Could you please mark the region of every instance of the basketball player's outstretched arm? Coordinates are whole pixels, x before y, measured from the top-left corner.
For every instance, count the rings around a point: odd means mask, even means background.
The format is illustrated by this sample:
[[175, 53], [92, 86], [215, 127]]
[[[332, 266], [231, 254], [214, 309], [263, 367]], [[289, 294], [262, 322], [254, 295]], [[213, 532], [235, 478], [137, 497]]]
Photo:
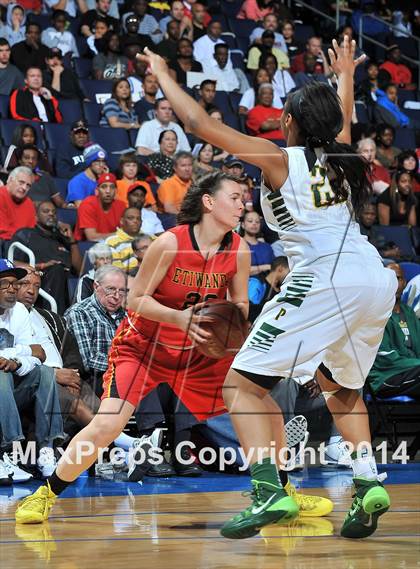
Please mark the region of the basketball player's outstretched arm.
[[337, 142], [342, 142], [347, 144], [351, 144], [351, 121], [354, 103], [354, 76], [355, 68], [366, 59], [366, 55], [362, 54], [359, 58], [355, 59], [356, 42], [354, 40], [350, 41], [348, 36], [344, 36], [343, 44], [341, 48], [335, 39], [333, 42], [333, 48], [328, 50], [331, 63], [331, 67], [338, 78], [338, 95], [342, 103], [343, 117], [343, 128], [337, 137]]

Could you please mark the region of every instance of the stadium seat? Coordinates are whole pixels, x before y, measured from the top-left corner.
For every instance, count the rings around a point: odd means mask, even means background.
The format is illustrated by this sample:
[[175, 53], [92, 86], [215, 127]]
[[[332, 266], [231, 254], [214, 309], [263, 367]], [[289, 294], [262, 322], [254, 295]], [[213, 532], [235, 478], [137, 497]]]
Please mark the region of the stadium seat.
[[9, 113], [9, 96], [7, 95], [0, 95], [0, 114], [1, 118], [6, 119], [10, 116]]
[[416, 91], [402, 89], [398, 89], [398, 101], [400, 108], [404, 107], [404, 103], [407, 101], [417, 101], [418, 99]]
[[165, 231], [172, 228], [176, 226], [176, 215], [167, 213], [158, 213], [158, 216], [165, 230]]
[[418, 60], [420, 56], [418, 49], [418, 42], [414, 38], [406, 37], [394, 37], [393, 42], [397, 44], [400, 48], [402, 53], [407, 56], [415, 60]]
[[237, 38], [240, 37], [249, 39], [249, 37], [254, 29], [256, 25], [254, 20], [244, 19], [228, 18], [228, 22], [230, 30], [234, 33]]
[[214, 104], [224, 115], [227, 114], [231, 113], [230, 101], [229, 97], [229, 93], [228, 93], [224, 91], [216, 91], [216, 95], [214, 100]]
[[110, 95], [112, 91], [113, 82], [109, 80], [82, 79], [80, 80], [80, 84], [85, 95], [93, 102], [98, 102], [97, 96], [104, 95]]
[[314, 29], [312, 25], [296, 24], [295, 27], [295, 33], [294, 35], [295, 41], [305, 44], [308, 39], [309, 38], [315, 35], [315, 33]]
[[420, 264], [411, 262], [399, 262], [400, 266], [403, 270], [404, 276], [407, 282], [411, 280], [413, 278], [420, 274]]
[[383, 237], [386, 242], [394, 242], [398, 246], [401, 251], [402, 255], [410, 257], [415, 254], [414, 248], [412, 242], [410, 228], [407, 226], [389, 226], [377, 225], [375, 227], [379, 235]]
[[416, 149], [416, 143], [415, 130], [410, 128], [397, 128], [395, 134], [394, 145], [399, 148], [403, 150], [408, 149]]
[[0, 121], [0, 130], [2, 141], [5, 146], [9, 146], [12, 142], [13, 134], [16, 128], [23, 122], [26, 124], [29, 124], [35, 128], [37, 133], [38, 147], [43, 150], [45, 149], [45, 145], [41, 123], [37, 122], [27, 121], [18, 121], [11, 119], [4, 119]]
[[242, 95], [239, 93], [235, 92], [231, 92], [230, 94], [229, 92], [229, 99], [231, 108], [234, 114], [238, 114], [239, 105], [240, 99], [241, 101]]
[[246, 70], [244, 59], [244, 55], [242, 51], [240, 50], [235, 50], [230, 52], [231, 61], [232, 61], [233, 68], [238, 69], [240, 69], [245, 72]]
[[64, 178], [54, 177], [54, 182], [56, 186], [59, 190], [61, 196], [65, 199], [67, 198], [67, 191], [68, 181], [70, 181], [66, 178]]
[[369, 121], [368, 111], [366, 105], [361, 101], [356, 101], [355, 103], [355, 107], [357, 119], [359, 123], [367, 124], [371, 121]]
[[58, 221], [69, 224], [72, 228], [75, 226], [77, 218], [77, 209], [75, 208], [57, 208], [57, 217]]
[[59, 108], [62, 114], [64, 124], [70, 124], [76, 121], [82, 119], [83, 115], [80, 101], [75, 99], [59, 99]]
[[224, 113], [224, 121], [227, 125], [236, 130], [240, 131], [240, 125], [238, 116], [230, 112], [226, 113]]
[[223, 5], [223, 10], [226, 15], [229, 19], [229, 23], [230, 23], [230, 19], [236, 19], [236, 17], [243, 3], [243, 0], [231, 0], [233, 1], [224, 2]]
[[89, 126], [90, 125], [95, 126], [99, 125], [101, 115], [101, 111], [102, 105], [98, 104], [94, 102], [83, 102], [83, 109], [85, 118]]
[[90, 78], [91, 73], [92, 69], [92, 60], [85, 58], [73, 58], [72, 62], [76, 73], [80, 80], [81, 79]]
[[44, 128], [45, 137], [47, 144], [48, 148], [56, 150], [65, 142], [69, 140], [70, 126], [65, 124], [59, 124], [45, 123]]
[[128, 150], [131, 146], [127, 131], [124, 129], [116, 128], [92, 127], [89, 128], [91, 140], [101, 145], [107, 152], [112, 153], [114, 152], [121, 153]]
[[234, 33], [232, 32], [226, 32], [222, 33], [221, 38], [228, 46], [230, 50], [238, 48], [237, 47], [236, 38]]

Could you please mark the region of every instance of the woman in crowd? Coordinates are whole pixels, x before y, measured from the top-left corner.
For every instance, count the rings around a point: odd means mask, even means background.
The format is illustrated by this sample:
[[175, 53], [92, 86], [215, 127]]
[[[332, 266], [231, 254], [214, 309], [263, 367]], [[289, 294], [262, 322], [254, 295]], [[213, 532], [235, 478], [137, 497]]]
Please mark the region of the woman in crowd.
[[158, 139], [160, 152], [150, 154], [147, 158], [147, 165], [154, 173], [158, 182], [173, 176], [173, 158], [176, 152], [178, 141], [177, 133], [173, 130], [168, 129], [161, 132]]
[[295, 30], [294, 23], [290, 20], [283, 20], [281, 27], [281, 32], [284, 38], [288, 51], [289, 59], [293, 57], [299, 53], [302, 49], [302, 45], [295, 40], [294, 36]]
[[258, 213], [253, 211], [245, 211], [241, 225], [241, 234], [251, 250], [251, 268], [250, 275], [254, 276], [270, 270], [272, 259], [273, 261], [274, 255], [271, 246], [260, 239], [261, 229], [261, 219]]
[[397, 169], [408, 172], [412, 175], [413, 191], [415, 194], [420, 193], [420, 183], [419, 162], [419, 158], [414, 150], [405, 150], [398, 155], [397, 164]]
[[[17, 147], [29, 144], [39, 147], [38, 142], [38, 137], [36, 129], [31, 125], [24, 123], [16, 125], [12, 138], [11, 145], [10, 145], [4, 162], [3, 171], [10, 171], [19, 165], [18, 162], [18, 158], [16, 152]], [[48, 161], [48, 158], [45, 152], [39, 151], [40, 155], [39, 164], [39, 168], [44, 171], [51, 173], [52, 169]]]
[[417, 200], [413, 193], [412, 182], [412, 174], [405, 171], [400, 171], [395, 174], [390, 187], [381, 194], [378, 199], [378, 211], [379, 223], [382, 225], [405, 225], [416, 226], [417, 221], [416, 210]]
[[264, 68], [268, 72], [270, 81], [273, 85], [275, 92], [279, 98], [285, 98], [290, 91], [296, 87], [295, 83], [289, 72], [283, 69], [279, 69], [276, 57], [272, 54], [269, 53], [262, 56], [258, 66]]
[[214, 156], [214, 149], [212, 145], [208, 143], [202, 141], [196, 145], [195, 151], [196, 155], [193, 151], [195, 158], [193, 165], [193, 180], [197, 181], [196, 180], [201, 177], [215, 170], [214, 166], [212, 164]]
[[136, 113], [133, 108], [133, 103], [131, 99], [131, 92], [130, 85], [127, 79], [123, 78], [117, 80], [114, 84], [112, 90], [112, 97], [105, 102], [101, 112], [100, 126], [115, 128], [122, 128], [127, 130], [140, 128]]

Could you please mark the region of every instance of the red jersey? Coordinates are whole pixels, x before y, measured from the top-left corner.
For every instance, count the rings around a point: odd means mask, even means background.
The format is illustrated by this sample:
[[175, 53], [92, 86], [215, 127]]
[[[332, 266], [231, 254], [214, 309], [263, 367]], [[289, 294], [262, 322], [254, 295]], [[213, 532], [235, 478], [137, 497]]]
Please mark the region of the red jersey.
[[20, 202], [15, 202], [12, 198], [6, 186], [2, 186], [0, 189], [0, 238], [9, 241], [17, 230], [28, 227], [33, 228], [36, 224], [36, 213], [34, 204], [30, 198], [26, 197]]
[[[195, 238], [192, 225], [181, 225], [169, 230], [177, 237], [177, 252], [165, 276], [152, 296], [160, 303], [173, 309], [182, 310], [198, 303], [211, 299], [225, 299], [229, 285], [237, 270], [237, 253], [240, 242], [240, 237], [232, 231], [226, 235], [218, 251], [210, 259], [206, 259], [200, 251]], [[190, 346], [191, 342], [185, 332], [170, 324], [162, 324], [137, 316], [129, 311], [130, 322], [138, 332], [161, 343], [171, 346]]]

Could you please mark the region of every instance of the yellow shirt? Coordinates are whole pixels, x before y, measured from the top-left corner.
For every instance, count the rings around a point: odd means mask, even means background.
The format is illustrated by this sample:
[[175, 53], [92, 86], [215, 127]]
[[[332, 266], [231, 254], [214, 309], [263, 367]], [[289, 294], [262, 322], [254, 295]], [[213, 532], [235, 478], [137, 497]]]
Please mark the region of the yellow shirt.
[[[247, 68], [254, 70], [258, 69], [259, 65], [259, 61], [262, 54], [258, 47], [252, 47], [249, 52], [248, 57]], [[282, 50], [272, 47], [272, 54], [276, 57], [279, 69], [288, 69], [290, 66], [289, 58]]]

